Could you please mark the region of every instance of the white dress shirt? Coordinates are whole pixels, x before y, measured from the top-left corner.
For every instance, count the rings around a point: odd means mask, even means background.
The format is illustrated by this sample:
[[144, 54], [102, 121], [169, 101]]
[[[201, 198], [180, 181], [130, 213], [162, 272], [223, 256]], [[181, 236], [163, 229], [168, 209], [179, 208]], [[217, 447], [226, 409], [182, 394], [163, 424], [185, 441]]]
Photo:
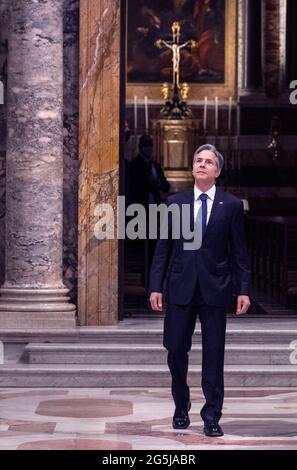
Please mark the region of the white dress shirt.
[[[215, 195], [216, 191], [216, 187], [214, 184], [209, 190], [204, 193], [208, 196], [206, 203], [207, 201], [207, 217], [206, 224], [208, 224], [209, 219], [212, 208]], [[196, 221], [197, 216], [198, 212], [201, 207], [202, 203], [201, 199], [199, 199], [199, 196], [204, 192], [200, 190], [199, 190], [195, 184], [194, 186], [194, 220]]]

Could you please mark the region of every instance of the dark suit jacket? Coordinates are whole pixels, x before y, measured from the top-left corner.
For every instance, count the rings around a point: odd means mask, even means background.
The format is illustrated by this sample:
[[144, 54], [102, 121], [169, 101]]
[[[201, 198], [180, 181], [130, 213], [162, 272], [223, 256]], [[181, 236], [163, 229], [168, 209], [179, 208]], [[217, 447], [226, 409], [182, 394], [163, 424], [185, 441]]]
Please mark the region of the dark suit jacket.
[[[160, 164], [152, 160], [146, 161], [144, 157], [139, 155], [133, 159], [130, 164], [129, 180], [130, 190], [130, 201], [133, 203], [137, 203], [141, 204], [145, 207], [148, 207], [149, 201], [149, 194], [151, 194], [153, 198], [153, 202], [157, 204], [161, 203], [160, 195], [160, 191], [168, 192], [170, 188], [170, 183], [167, 181]], [[154, 165], [154, 166], [158, 178], [153, 178], [149, 164]]]
[[[159, 239], [155, 251], [150, 274], [150, 292], [163, 292], [163, 285], [167, 273], [166, 301], [174, 304], [185, 305], [191, 301], [198, 279], [202, 295], [205, 303], [212, 306], [225, 307], [230, 303], [233, 290], [238, 295], [249, 295], [250, 287], [250, 265], [245, 242], [243, 205], [241, 200], [217, 187], [209, 220], [201, 248], [194, 250], [184, 250], [183, 244], [190, 241], [182, 238], [182, 232], [180, 239], [176, 240], [171, 237], [167, 240]], [[194, 227], [194, 189], [174, 194], [168, 198], [167, 205], [176, 204], [190, 204], [191, 226], [192, 232]], [[169, 217], [169, 235], [172, 228], [172, 221]], [[233, 287], [232, 277], [236, 281]]]

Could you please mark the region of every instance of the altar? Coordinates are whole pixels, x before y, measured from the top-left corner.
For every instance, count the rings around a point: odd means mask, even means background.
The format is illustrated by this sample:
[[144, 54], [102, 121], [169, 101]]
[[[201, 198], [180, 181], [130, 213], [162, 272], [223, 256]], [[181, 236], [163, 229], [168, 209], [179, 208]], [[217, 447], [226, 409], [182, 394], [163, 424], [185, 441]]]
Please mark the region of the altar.
[[193, 184], [192, 173], [192, 160], [195, 149], [199, 146], [199, 135], [201, 128], [201, 120], [188, 118], [184, 119], [167, 119], [162, 118], [151, 120], [152, 135], [154, 140], [155, 158], [161, 165], [171, 186], [171, 192], [174, 192], [189, 189]]

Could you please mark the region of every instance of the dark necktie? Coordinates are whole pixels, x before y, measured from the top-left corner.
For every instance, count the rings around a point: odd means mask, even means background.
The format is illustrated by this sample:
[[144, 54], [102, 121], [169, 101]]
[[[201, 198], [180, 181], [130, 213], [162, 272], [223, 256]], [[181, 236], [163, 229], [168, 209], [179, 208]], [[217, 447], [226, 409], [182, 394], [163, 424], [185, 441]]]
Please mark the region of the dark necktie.
[[208, 198], [207, 194], [203, 193], [201, 193], [199, 197], [202, 202], [202, 240], [204, 237], [206, 229], [207, 213], [207, 198]]

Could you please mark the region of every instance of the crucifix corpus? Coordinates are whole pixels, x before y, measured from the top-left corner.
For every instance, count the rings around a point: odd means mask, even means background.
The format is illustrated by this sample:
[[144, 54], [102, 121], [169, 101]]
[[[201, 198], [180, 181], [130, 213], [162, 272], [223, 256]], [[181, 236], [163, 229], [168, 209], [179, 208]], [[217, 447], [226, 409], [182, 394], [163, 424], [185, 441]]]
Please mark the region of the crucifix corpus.
[[173, 82], [171, 86], [172, 98], [169, 100], [170, 88], [170, 84], [164, 83], [162, 87], [162, 92], [165, 102], [165, 104], [161, 111], [162, 115], [170, 118], [179, 119], [191, 116], [191, 112], [186, 103], [189, 91], [189, 87], [187, 83], [180, 83], [180, 67], [181, 49], [188, 47], [191, 48], [197, 44], [194, 40], [189, 40], [180, 45], [180, 32], [181, 28], [179, 22], [174, 22], [172, 26], [173, 40], [169, 42], [162, 39], [156, 41], [155, 45], [160, 48], [166, 48], [171, 50], [173, 55], [172, 57], [173, 69]]

